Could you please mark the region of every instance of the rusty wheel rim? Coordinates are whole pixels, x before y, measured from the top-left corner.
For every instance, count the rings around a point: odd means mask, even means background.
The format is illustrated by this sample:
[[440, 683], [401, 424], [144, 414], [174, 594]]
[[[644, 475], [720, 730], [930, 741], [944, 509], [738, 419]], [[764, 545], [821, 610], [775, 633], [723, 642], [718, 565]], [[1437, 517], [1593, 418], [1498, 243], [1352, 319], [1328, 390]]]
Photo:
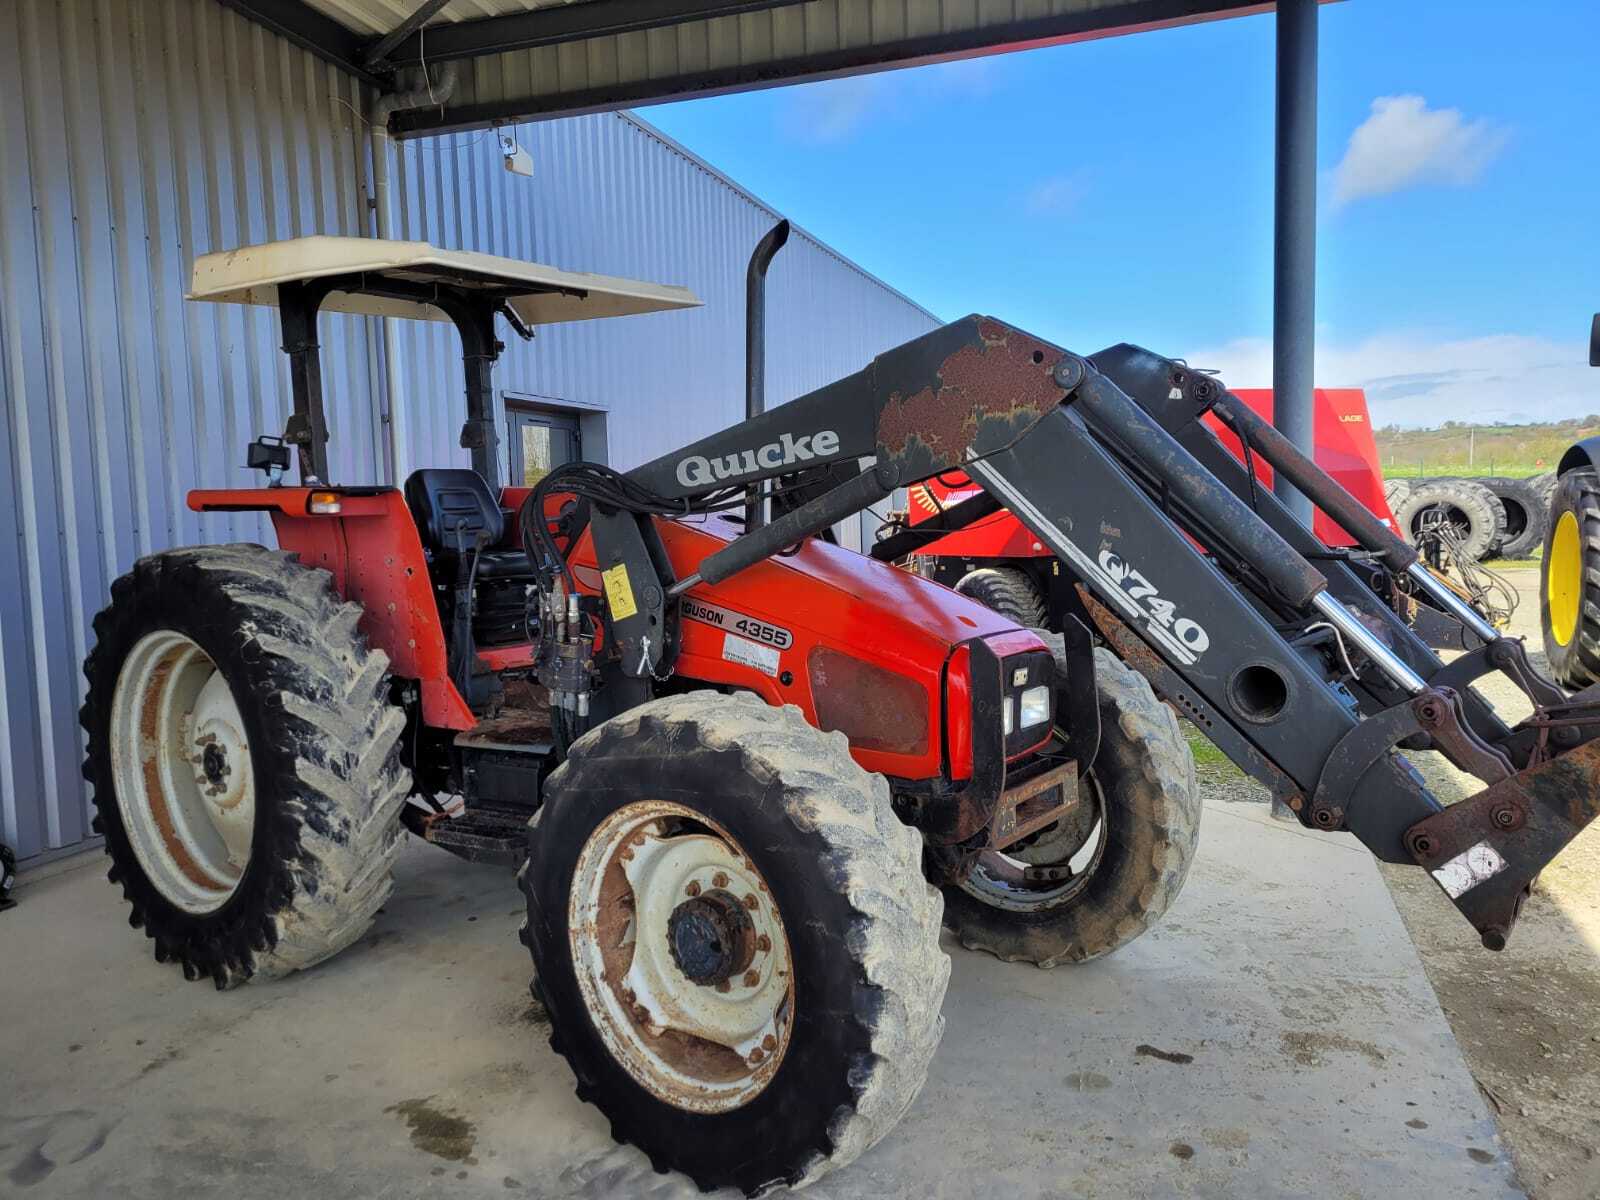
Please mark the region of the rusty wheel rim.
[[145, 874], [165, 898], [187, 913], [203, 915], [220, 909], [236, 890], [249, 861], [255, 821], [255, 790], [248, 735], [226, 679], [211, 658], [190, 637], [172, 630], [159, 630], [140, 638], [124, 660], [113, 695], [109, 737], [114, 789], [123, 828]]
[[[1080, 786], [1086, 785], [1097, 814], [1086, 840], [1053, 850], [1048, 830], [1030, 847], [1012, 852], [990, 850], [982, 852], [969, 875], [960, 884], [961, 889], [989, 906], [1019, 912], [1034, 912], [1063, 906], [1074, 901], [1086, 887], [1104, 856], [1107, 840], [1104, 794], [1092, 771], [1080, 779]], [[1070, 867], [1071, 875], [1065, 879], [1038, 878], [1041, 869]]]
[[629, 803], [608, 816], [588, 838], [578, 858], [569, 897], [569, 939], [576, 978], [593, 1024], [613, 1057], [645, 1090], [676, 1107], [704, 1113], [728, 1112], [750, 1102], [772, 1080], [787, 1050], [794, 1022], [793, 962], [781, 914], [761, 873], [728, 831], [686, 806], [661, 800]]

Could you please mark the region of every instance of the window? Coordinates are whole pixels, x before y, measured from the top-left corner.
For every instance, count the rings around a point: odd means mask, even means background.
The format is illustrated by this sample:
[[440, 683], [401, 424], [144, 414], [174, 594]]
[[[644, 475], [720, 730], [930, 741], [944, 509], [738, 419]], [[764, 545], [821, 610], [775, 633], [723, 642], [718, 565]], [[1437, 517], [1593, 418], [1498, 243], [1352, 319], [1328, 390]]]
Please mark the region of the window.
[[513, 486], [533, 486], [556, 466], [577, 460], [582, 456], [578, 422], [575, 416], [558, 411], [508, 403], [507, 411], [510, 466], [509, 481]]

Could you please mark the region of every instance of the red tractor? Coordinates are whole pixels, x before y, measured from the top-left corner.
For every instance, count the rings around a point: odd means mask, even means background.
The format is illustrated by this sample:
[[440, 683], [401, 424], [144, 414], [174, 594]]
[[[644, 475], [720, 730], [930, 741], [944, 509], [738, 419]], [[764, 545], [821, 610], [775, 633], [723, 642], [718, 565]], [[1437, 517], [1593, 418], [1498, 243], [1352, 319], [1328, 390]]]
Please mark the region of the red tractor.
[[[1178, 896], [1197, 844], [1200, 798], [1174, 706], [1287, 803], [1309, 829], [1350, 831], [1382, 859], [1423, 865], [1492, 947], [1503, 947], [1531, 879], [1595, 813], [1600, 726], [1447, 592], [1482, 645], [1444, 666], [1394, 613], [1400, 592], [1435, 587], [1409, 548], [1214, 380], [1133, 346], [1083, 358], [989, 317], [969, 316], [884, 353], [858, 372], [629, 471], [566, 463], [529, 488], [500, 487], [490, 379], [499, 316], [513, 327], [692, 306], [688, 292], [406, 243], [318, 237], [206, 256], [195, 264], [193, 299], [277, 305], [295, 398], [285, 435], [251, 444], [265, 487], [191, 492], [196, 511], [269, 513], [280, 544], [175, 549], [141, 560], [114, 585], [85, 668], [88, 776], [111, 870], [159, 959], [223, 987], [307, 968], [356, 941], [391, 890], [390, 868], [405, 830], [461, 856], [519, 865], [535, 988], [582, 1098], [602, 1108], [615, 1135], [706, 1188], [803, 1184], [852, 1159], [890, 1130], [918, 1092], [943, 1031], [941, 921], [968, 947], [1043, 966], [1094, 958], [1137, 938]], [[421, 469], [401, 489], [329, 480], [315, 321], [323, 308], [453, 321], [463, 342], [470, 469]], [[958, 466], [985, 490], [945, 511], [947, 529], [1005, 504], [1073, 575], [1075, 603], [1062, 635], [1042, 635], [894, 564], [912, 530], [858, 555], [831, 542], [833, 525]], [[1356, 538], [1362, 557], [1329, 550], [1253, 482], [1198, 418], [1213, 410]], [[1484, 791], [1445, 810], [1393, 753], [1399, 744], [1436, 747], [1486, 782]], [[1468, 685], [1488, 671], [1503, 671], [1534, 700], [1537, 718], [1508, 728]]]

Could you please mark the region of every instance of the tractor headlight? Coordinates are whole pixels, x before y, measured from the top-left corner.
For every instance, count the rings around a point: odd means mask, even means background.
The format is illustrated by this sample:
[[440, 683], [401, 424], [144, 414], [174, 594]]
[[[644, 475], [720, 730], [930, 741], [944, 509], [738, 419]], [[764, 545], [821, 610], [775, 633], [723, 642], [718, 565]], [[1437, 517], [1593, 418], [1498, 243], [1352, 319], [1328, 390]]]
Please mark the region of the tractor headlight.
[[[1051, 689], [1046, 685], [1039, 685], [1025, 690], [1020, 694], [1018, 703], [1020, 711], [1017, 724], [1017, 728], [1026, 729], [1047, 722], [1051, 717]], [[1010, 705], [1007, 705], [1006, 733], [1010, 734]]]

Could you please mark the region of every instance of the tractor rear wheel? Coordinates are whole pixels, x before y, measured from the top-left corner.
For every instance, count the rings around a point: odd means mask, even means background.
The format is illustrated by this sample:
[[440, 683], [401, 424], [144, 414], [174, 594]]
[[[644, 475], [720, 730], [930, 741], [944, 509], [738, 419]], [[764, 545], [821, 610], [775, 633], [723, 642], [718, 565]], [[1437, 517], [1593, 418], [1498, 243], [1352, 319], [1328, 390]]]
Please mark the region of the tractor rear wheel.
[[[1177, 897], [1191, 865], [1198, 840], [1201, 805], [1193, 758], [1173, 712], [1159, 701], [1144, 678], [1103, 648], [1094, 650], [1102, 733], [1096, 760], [1078, 784], [1087, 801], [1081, 818], [1049, 828], [1023, 847], [983, 853], [967, 880], [945, 886], [945, 922], [965, 947], [1044, 967], [1093, 959], [1128, 944], [1157, 922]], [[1038, 631], [1056, 647], [1059, 667], [1067, 669], [1060, 636]]]
[[410, 785], [397, 750], [404, 714], [388, 700], [388, 659], [357, 631], [361, 608], [338, 599], [327, 572], [303, 567], [288, 554], [244, 544], [175, 550], [143, 559], [112, 586], [112, 603], [95, 618], [96, 645], [84, 665], [89, 687], [80, 718], [88, 736], [84, 775], [93, 786], [96, 830], [104, 835], [110, 875], [131, 905], [130, 924], [146, 929], [158, 961], [179, 963], [189, 979], [210, 978], [219, 989], [312, 966], [361, 937], [391, 890], [390, 868], [403, 832], [396, 818]]
[[818, 732], [793, 707], [771, 708], [753, 696], [698, 692], [654, 700], [609, 720], [578, 739], [548, 785], [543, 806], [530, 825], [530, 856], [519, 877], [528, 904], [523, 934], [537, 970], [534, 990], [552, 1020], [551, 1046], [569, 1061], [580, 1097], [606, 1113], [615, 1139], [641, 1147], [657, 1169], [682, 1171], [704, 1190], [733, 1185], [752, 1195], [780, 1182], [798, 1186], [854, 1159], [893, 1127], [920, 1089], [940, 1038], [949, 961], [939, 945], [940, 897], [921, 877], [921, 838], [895, 818], [886, 781], [855, 764], [843, 734]]
[[1562, 474], [1551, 499], [1541, 567], [1541, 623], [1545, 651], [1554, 679], [1574, 690], [1600, 681], [1600, 476], [1592, 469], [1581, 469]]
[[957, 582], [955, 590], [1025, 627], [1032, 628], [1045, 626], [1047, 619], [1047, 606], [1039, 588], [1026, 572], [1012, 567], [978, 568], [968, 573]]

